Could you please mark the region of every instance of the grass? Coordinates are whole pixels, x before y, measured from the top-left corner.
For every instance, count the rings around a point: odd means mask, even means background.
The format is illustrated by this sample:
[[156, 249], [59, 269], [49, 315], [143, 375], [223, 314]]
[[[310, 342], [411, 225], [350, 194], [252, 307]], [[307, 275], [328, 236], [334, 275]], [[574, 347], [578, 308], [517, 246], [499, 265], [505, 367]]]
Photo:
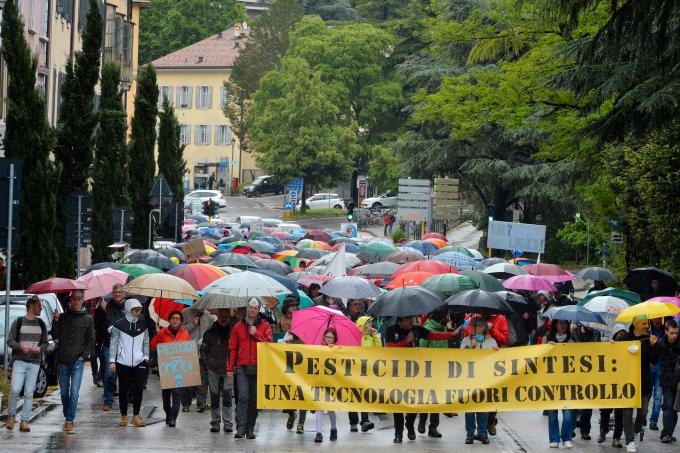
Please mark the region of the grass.
[[294, 216], [287, 218], [284, 217], [284, 220], [299, 220], [316, 218], [331, 217], [340, 217], [346, 215], [346, 211], [341, 209], [326, 208], [322, 209], [309, 209], [303, 213], [299, 211], [296, 211]]

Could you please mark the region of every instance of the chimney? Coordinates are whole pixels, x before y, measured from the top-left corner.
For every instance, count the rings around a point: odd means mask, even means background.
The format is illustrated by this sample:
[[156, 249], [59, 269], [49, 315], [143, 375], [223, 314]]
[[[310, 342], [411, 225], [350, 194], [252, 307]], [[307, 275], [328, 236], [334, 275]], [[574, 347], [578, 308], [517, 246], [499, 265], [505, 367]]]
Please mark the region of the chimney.
[[203, 56], [198, 56], [198, 58], [197, 63], [199, 64], [203, 62]]

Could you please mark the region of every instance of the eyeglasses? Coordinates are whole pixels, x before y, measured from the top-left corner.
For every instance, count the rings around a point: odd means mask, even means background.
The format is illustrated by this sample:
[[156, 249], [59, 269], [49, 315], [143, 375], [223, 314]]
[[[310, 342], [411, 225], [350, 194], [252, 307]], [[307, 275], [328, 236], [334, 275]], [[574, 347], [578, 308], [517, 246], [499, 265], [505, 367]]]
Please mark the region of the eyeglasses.
[[332, 340], [335, 341], [335, 337], [332, 335], [328, 335], [324, 336], [324, 339], [328, 340]]

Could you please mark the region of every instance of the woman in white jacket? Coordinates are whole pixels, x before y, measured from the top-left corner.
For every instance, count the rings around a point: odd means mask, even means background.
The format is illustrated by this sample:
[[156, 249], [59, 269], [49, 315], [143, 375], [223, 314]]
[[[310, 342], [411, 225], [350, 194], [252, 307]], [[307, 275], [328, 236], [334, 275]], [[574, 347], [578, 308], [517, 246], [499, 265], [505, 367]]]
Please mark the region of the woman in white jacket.
[[110, 370], [118, 374], [119, 390], [119, 401], [121, 416], [119, 426], [123, 427], [128, 425], [127, 411], [129, 394], [133, 407], [133, 413], [132, 424], [137, 427], [145, 427], [145, 422], [139, 415], [141, 407], [144, 386], [148, 376], [149, 338], [146, 324], [144, 318], [140, 317], [142, 309], [141, 303], [135, 299], [128, 299], [125, 303], [125, 316], [116, 321], [111, 328], [110, 355]]

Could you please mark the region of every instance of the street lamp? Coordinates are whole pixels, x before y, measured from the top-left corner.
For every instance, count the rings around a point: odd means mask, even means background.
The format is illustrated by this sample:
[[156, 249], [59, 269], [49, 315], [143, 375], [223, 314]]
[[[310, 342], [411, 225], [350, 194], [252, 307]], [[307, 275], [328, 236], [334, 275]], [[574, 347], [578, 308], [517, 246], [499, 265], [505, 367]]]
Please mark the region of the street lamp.
[[151, 249], [152, 241], [152, 225], [154, 211], [159, 213], [159, 224], [160, 222], [160, 210], [158, 209], [152, 209], [149, 213], [148, 234], [148, 249]]
[[576, 212], [575, 217], [577, 221], [581, 221], [585, 223], [587, 228], [587, 247], [586, 266], [590, 265], [589, 264], [590, 242], [590, 225], [588, 221], [584, 218], [582, 218], [581, 214]]
[[230, 176], [231, 180], [229, 182], [229, 191], [230, 195], [233, 195], [233, 185], [232, 183], [234, 175], [233, 173], [234, 171], [234, 153], [235, 139], [232, 135], [231, 144], [231, 167]]

